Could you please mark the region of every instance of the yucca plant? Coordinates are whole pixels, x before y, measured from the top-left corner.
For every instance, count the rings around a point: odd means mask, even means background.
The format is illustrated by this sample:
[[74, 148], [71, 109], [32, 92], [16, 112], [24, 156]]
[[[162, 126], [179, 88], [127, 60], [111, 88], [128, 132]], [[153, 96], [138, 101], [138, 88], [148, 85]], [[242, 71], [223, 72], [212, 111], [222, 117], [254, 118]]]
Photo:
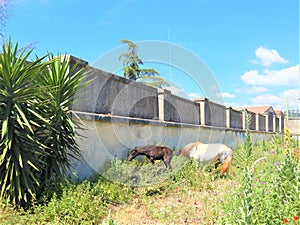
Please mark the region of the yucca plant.
[[14, 46], [9, 40], [3, 47], [0, 57], [0, 127], [1, 131], [0, 142], [0, 200], [5, 199], [17, 206], [25, 206], [37, 197], [41, 192], [46, 183], [54, 176], [61, 178], [70, 166], [70, 157], [77, 158], [81, 156], [79, 148], [76, 142], [76, 137], [75, 126], [71, 118], [69, 106], [70, 107], [78, 89], [83, 83], [85, 69], [78, 69], [77, 64], [71, 67], [67, 59], [60, 56], [55, 57], [49, 53], [49, 55], [32, 61], [30, 58], [32, 51], [26, 51], [26, 49], [19, 50], [17, 45]]
[[38, 112], [40, 105], [38, 100], [41, 92], [41, 88], [36, 82], [36, 77], [40, 76], [42, 71], [46, 69], [48, 62], [42, 62], [43, 58], [39, 58], [32, 61], [28, 61], [32, 51], [18, 50], [18, 45], [13, 45], [9, 40], [3, 47], [0, 53], [0, 125], [1, 129], [0, 144], [0, 200], [4, 198], [15, 204], [26, 202], [34, 197], [36, 188], [39, 184], [38, 172], [41, 172], [41, 166], [44, 162], [41, 159], [47, 154], [44, 150], [43, 144], [38, 142], [39, 138], [36, 138], [36, 130], [47, 125], [47, 121]]
[[75, 142], [77, 137], [76, 132], [75, 125], [71, 118], [71, 112], [70, 107], [79, 88], [84, 85], [83, 80], [87, 78], [83, 74], [86, 70], [86, 68], [78, 69], [78, 63], [76, 63], [70, 68], [68, 58], [60, 55], [56, 56], [49, 54], [47, 59], [52, 62], [39, 78], [39, 82], [44, 88], [42, 101], [44, 104], [43, 113], [45, 117], [49, 119], [49, 123], [46, 136], [43, 142], [46, 146], [46, 150], [47, 154], [43, 156], [43, 161], [45, 165], [42, 172], [41, 179], [45, 182], [50, 179], [53, 175], [60, 177], [64, 176], [71, 165], [70, 162], [70, 158], [81, 159], [81, 153], [78, 144]]

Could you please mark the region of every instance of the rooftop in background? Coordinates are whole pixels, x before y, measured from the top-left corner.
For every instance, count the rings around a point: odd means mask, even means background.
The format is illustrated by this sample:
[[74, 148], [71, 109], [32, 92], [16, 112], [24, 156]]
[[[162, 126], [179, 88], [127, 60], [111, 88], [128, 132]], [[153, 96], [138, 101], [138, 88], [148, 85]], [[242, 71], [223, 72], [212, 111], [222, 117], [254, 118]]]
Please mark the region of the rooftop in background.
[[238, 108], [235, 110], [243, 111], [241, 110], [246, 110], [250, 112], [262, 114], [270, 114], [279, 116], [284, 114], [283, 113], [281, 110], [277, 110], [275, 111], [272, 106], [254, 106], [252, 107], [248, 107]]
[[277, 117], [282, 116], [284, 116], [284, 114], [282, 110], [275, 110], [275, 113]]

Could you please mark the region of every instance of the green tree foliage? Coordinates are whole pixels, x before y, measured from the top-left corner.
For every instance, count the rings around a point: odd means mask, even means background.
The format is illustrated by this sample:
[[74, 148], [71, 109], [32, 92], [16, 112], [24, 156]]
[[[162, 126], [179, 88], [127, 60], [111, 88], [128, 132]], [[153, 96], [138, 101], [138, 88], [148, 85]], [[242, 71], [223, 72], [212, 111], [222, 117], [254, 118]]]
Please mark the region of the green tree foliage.
[[137, 54], [138, 46], [133, 42], [129, 40], [121, 40], [120, 42], [124, 44], [127, 44], [127, 52], [123, 53], [119, 56], [119, 60], [123, 59], [123, 63], [124, 77], [134, 81], [140, 78], [147, 77], [154, 77], [159, 75], [159, 73], [155, 70], [151, 68], [149, 69], [144, 69], [140, 68], [140, 65], [143, 65], [143, 61], [141, 60]]
[[70, 117], [68, 108], [70, 105], [82, 78], [83, 69], [75, 72], [76, 65], [70, 69], [67, 62], [63, 60], [61, 56], [55, 58], [50, 55], [48, 61], [43, 61], [47, 56], [31, 61], [29, 59], [33, 50], [26, 52], [26, 49], [18, 50], [18, 45], [13, 45], [9, 40], [3, 47], [0, 56], [0, 126], [1, 130], [0, 143], [0, 200], [4, 198], [17, 205], [21, 205], [26, 204], [36, 197], [37, 191], [49, 178], [53, 173], [58, 176], [62, 176], [70, 165], [68, 156], [79, 157], [80, 153], [77, 145], [75, 141], [75, 129]]

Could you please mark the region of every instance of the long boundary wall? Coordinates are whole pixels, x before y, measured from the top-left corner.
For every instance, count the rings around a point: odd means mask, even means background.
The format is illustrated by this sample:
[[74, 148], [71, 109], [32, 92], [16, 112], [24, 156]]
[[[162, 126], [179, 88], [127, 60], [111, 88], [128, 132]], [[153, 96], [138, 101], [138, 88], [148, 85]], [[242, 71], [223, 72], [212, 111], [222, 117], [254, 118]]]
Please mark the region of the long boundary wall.
[[[154, 88], [138, 82], [133, 82], [124, 78], [95, 68], [89, 67], [89, 79], [93, 81], [76, 96], [72, 109], [76, 111], [95, 113], [146, 119], [152, 119], [162, 121], [201, 125], [206, 126], [223, 127], [235, 129], [245, 129], [246, 123], [246, 113], [251, 114], [250, 126], [250, 130], [273, 132], [283, 132], [283, 127], [282, 118], [276, 120], [276, 115], [263, 115], [258, 116], [254, 113], [246, 110], [238, 111], [211, 101], [206, 98], [198, 98], [193, 101], [174, 95], [168, 90], [158, 88]], [[71, 59], [76, 60], [72, 56]]]
[[[185, 145], [192, 142], [199, 141], [206, 143], [223, 143], [234, 149], [239, 144], [243, 143], [245, 139], [245, 130], [241, 129], [235, 129], [220, 127], [205, 126], [199, 125], [144, 119], [98, 114], [76, 111], [73, 115], [74, 120], [81, 120], [85, 125], [87, 129], [77, 131], [86, 138], [80, 138], [78, 142], [83, 152], [84, 161], [73, 161], [74, 170], [69, 173], [73, 174], [75, 172], [80, 179], [86, 178], [98, 172], [107, 159], [113, 160], [114, 158], [122, 159], [126, 158], [130, 149], [136, 146], [142, 145], [153, 144], [165, 145], [176, 151], [180, 150]], [[275, 133], [269, 132], [251, 131], [251, 138], [253, 143], [262, 140], [270, 139]]]
[[[78, 93], [71, 108], [74, 114], [73, 120], [82, 120], [86, 127], [85, 131], [77, 131], [87, 138], [79, 140], [79, 144], [83, 152], [84, 162], [75, 161], [74, 166], [79, 178], [87, 177], [98, 171], [101, 166], [108, 159], [118, 158], [123, 159], [127, 156], [129, 150], [135, 146], [149, 144], [161, 144], [177, 150], [181, 149], [184, 145], [191, 142], [200, 141], [207, 143], [223, 143], [233, 148], [244, 141], [246, 125], [246, 113], [251, 114], [250, 128], [253, 141], [270, 139], [274, 134], [283, 132], [283, 118], [277, 118], [272, 115], [257, 115], [246, 110], [238, 111], [211, 101], [206, 98], [200, 98], [193, 101], [179, 97], [164, 89], [154, 88], [138, 82], [132, 82], [124, 78], [89, 66], [87, 78], [93, 81]], [[70, 56], [71, 64], [78, 59]], [[86, 66], [87, 62], [81, 61], [80, 66]]]

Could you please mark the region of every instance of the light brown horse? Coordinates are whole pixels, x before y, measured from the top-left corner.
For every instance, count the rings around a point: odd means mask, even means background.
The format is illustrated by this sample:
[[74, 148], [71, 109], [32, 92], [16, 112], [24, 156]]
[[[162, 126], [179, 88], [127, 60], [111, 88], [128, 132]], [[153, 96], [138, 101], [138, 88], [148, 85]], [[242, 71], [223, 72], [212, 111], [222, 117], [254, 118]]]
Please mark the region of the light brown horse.
[[220, 170], [220, 174], [223, 176], [224, 174], [228, 169], [231, 163], [233, 157], [233, 153], [232, 149], [223, 144], [205, 144], [201, 142], [194, 142], [196, 143], [191, 143], [184, 146], [181, 152], [183, 156], [190, 158], [195, 158], [193, 159], [198, 160], [202, 163], [207, 164], [211, 163], [216, 162], [216, 166], [219, 164], [223, 164]]

